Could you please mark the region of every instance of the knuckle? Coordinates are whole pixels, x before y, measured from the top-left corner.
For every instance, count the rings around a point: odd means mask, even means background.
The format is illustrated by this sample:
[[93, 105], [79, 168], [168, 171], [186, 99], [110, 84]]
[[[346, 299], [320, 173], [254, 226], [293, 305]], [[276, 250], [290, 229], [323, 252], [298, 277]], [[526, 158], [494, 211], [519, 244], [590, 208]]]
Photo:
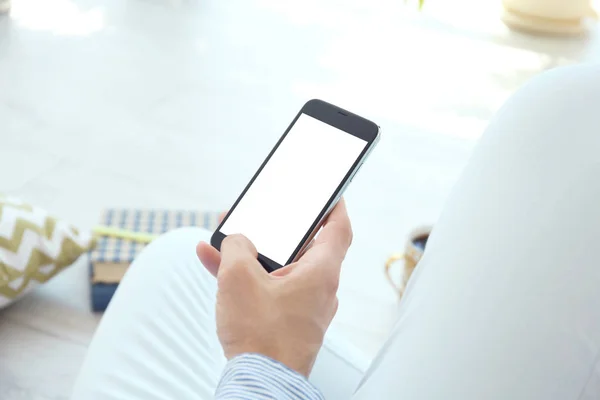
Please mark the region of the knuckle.
[[334, 296], [332, 307], [331, 319], [333, 319], [337, 313], [339, 306], [339, 300], [337, 296]]
[[346, 224], [348, 225], [343, 225], [339, 227], [338, 234], [339, 239], [338, 240], [339, 245], [344, 247], [344, 249], [345, 249], [349, 248], [352, 243], [353, 239], [353, 232], [352, 228], [350, 224]]
[[348, 229], [347, 235], [348, 239], [348, 246], [350, 247], [352, 244], [354, 235], [352, 227], [349, 224]]
[[331, 278], [325, 280], [325, 291], [327, 295], [334, 296], [336, 295], [339, 288], [339, 278], [337, 277], [329, 277]]
[[229, 266], [228, 270], [235, 274], [237, 276], [244, 274], [248, 271], [248, 260], [244, 258], [240, 257], [234, 259]]
[[220, 268], [219, 272], [217, 276], [218, 285], [220, 286], [229, 285], [232, 280], [235, 276], [235, 272], [230, 268]]
[[239, 280], [244, 280], [246, 277], [248, 269], [246, 260], [242, 258], [236, 258], [231, 260], [225, 265], [220, 268], [218, 276], [218, 281], [223, 284], [227, 284], [235, 282]]

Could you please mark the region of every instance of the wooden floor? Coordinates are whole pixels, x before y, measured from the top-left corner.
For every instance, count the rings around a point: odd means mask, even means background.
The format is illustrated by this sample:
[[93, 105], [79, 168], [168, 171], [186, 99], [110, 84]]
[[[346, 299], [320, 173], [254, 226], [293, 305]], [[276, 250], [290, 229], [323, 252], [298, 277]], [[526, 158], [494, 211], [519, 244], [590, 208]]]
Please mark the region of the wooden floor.
[[[600, 58], [598, 34], [572, 39], [537, 38], [510, 32], [498, 20], [499, 1], [429, 0], [422, 15], [397, 0], [312, 0], [298, 3], [290, 0], [217, 1], [203, 0], [15, 0], [11, 17], [0, 17], [0, 191], [24, 198], [85, 229], [92, 227], [104, 206], [226, 210], [304, 101], [316, 96], [373, 119], [382, 126], [383, 139], [346, 194], [356, 240], [344, 266], [335, 327], [372, 358], [393, 325], [398, 300], [383, 276], [382, 265], [388, 255], [402, 249], [407, 232], [417, 225], [435, 222], [445, 199], [489, 118], [508, 96], [528, 78], [550, 67]], [[100, 317], [89, 312], [87, 261], [84, 257], [68, 271], [0, 313], [0, 399], [66, 399]]]
[[87, 268], [84, 257], [67, 271], [48, 284], [1, 312], [0, 317], [0, 399], [62, 399], [67, 398], [92, 336], [101, 316], [90, 313], [88, 303]]

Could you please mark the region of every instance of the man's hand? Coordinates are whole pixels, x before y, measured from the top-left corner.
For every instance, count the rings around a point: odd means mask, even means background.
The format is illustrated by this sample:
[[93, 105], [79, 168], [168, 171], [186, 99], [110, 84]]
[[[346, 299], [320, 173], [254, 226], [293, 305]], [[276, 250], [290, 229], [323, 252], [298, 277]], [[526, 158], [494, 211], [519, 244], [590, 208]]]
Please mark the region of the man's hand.
[[217, 277], [218, 283], [217, 306], [217, 331], [227, 359], [243, 353], [258, 353], [275, 359], [303, 375], [308, 376], [321, 346], [325, 332], [337, 310], [338, 303], [336, 295], [339, 282], [341, 264], [352, 241], [352, 231], [343, 198], [328, 217], [321, 231], [308, 251], [298, 261], [268, 274], [257, 260], [257, 251], [251, 242], [242, 235], [230, 235], [223, 240], [220, 253], [207, 243], [201, 242], [197, 247], [198, 256], [207, 269]]

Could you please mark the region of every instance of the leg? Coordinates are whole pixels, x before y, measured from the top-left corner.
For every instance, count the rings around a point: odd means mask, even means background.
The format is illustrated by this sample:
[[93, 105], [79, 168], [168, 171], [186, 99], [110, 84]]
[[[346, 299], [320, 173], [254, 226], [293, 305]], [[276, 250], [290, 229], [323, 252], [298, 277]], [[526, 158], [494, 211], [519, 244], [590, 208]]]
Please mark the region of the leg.
[[391, 399], [532, 400], [595, 399], [600, 396], [600, 245], [600, 137], [598, 133], [600, 94], [600, 66], [580, 66], [551, 71], [533, 80], [511, 98], [491, 123], [450, 198], [427, 246], [427, 250], [402, 301], [401, 314], [394, 333], [372, 366], [355, 399]]
[[185, 228], [176, 230], [160, 237], [146, 248], [134, 262], [123, 280], [101, 322], [92, 342], [74, 389], [73, 399], [91, 400], [98, 399], [211, 399], [225, 362], [216, 334], [214, 311], [216, 284], [213, 278], [196, 259], [195, 248], [198, 241], [210, 239], [210, 232], [199, 228]]
[[[201, 240], [209, 240], [210, 232], [197, 228], [184, 228], [163, 235], [144, 250], [130, 268], [104, 316], [91, 344], [85, 361], [75, 386], [73, 399], [95, 400], [128, 399], [212, 399], [225, 361], [217, 336], [214, 316], [216, 281], [200, 264], [195, 254], [195, 246]], [[311, 379], [329, 399], [349, 398], [366, 368], [365, 363], [351, 347], [334, 338], [334, 332], [328, 336], [315, 365]], [[336, 380], [330, 379], [332, 370], [336, 371]]]
[[326, 335], [324, 344], [320, 351], [310, 376], [310, 380], [315, 386], [319, 388], [326, 399], [339, 400], [343, 400], [351, 398], [366, 370], [367, 370], [369, 361], [355, 348], [338, 335], [334, 330], [330, 328]]

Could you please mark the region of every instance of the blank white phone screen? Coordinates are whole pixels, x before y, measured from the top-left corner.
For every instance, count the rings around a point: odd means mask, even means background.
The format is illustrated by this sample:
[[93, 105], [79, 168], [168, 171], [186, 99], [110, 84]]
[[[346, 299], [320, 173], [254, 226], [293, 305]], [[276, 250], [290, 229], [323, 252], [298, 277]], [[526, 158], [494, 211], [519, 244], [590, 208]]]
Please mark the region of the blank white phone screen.
[[250, 240], [261, 254], [281, 265], [286, 263], [328, 201], [367, 145], [367, 141], [354, 136], [305, 114], [301, 114], [286, 136], [221, 228], [221, 232], [226, 235], [241, 233]]

